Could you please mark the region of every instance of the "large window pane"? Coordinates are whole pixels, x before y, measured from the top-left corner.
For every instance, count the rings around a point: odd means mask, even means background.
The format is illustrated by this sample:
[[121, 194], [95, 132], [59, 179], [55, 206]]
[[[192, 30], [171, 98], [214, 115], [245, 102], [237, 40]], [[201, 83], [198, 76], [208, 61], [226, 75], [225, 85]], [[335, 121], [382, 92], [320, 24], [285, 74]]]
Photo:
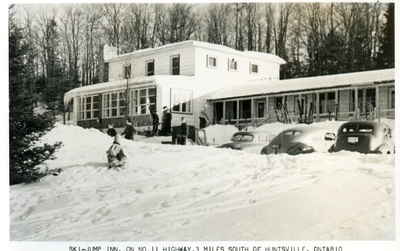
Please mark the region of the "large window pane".
[[156, 88], [150, 88], [149, 91], [149, 96], [153, 96], [154, 95], [155, 97], [156, 93]]
[[227, 101], [226, 104], [226, 115], [225, 119], [229, 121], [228, 122], [231, 120], [237, 119], [237, 101]]
[[239, 103], [239, 118], [245, 118], [243, 119], [251, 118], [251, 100], [240, 100]]

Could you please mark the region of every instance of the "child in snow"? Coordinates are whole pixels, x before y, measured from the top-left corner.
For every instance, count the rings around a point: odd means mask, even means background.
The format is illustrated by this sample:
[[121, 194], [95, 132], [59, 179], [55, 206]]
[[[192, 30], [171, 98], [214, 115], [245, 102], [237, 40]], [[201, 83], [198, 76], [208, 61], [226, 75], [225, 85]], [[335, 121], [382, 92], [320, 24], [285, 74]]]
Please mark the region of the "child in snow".
[[113, 124], [109, 124], [108, 127], [107, 134], [112, 137], [115, 137], [117, 134], [116, 130], [114, 129]]
[[119, 137], [120, 136], [116, 135], [113, 143], [107, 151], [106, 153], [107, 155], [108, 162], [109, 168], [120, 168], [125, 167], [127, 159], [126, 155], [125, 155], [121, 146], [120, 145]]
[[134, 138], [134, 134], [136, 131], [134, 127], [132, 126], [132, 122], [130, 120], [126, 120], [126, 126], [123, 132], [122, 131], [122, 135], [124, 135], [126, 139], [131, 140], [135, 139]]

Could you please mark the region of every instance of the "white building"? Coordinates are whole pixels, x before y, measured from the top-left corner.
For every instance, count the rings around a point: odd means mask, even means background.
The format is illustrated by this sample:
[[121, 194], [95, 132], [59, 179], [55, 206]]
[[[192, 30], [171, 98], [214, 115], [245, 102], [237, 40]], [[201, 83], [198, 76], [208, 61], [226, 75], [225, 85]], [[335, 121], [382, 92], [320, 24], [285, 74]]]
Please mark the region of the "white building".
[[105, 47], [105, 55], [106, 82], [74, 89], [65, 94], [65, 103], [71, 107], [69, 115], [70, 122], [85, 127], [105, 127], [111, 122], [117, 127], [122, 127], [126, 118], [130, 118], [138, 129], [147, 129], [151, 124], [150, 109], [156, 110], [161, 119], [162, 108], [166, 106], [172, 110], [172, 125], [179, 125], [181, 117], [185, 117], [188, 124], [199, 129], [199, 115], [206, 113], [212, 123], [230, 123], [234, 124], [265, 123], [279, 120], [302, 121], [306, 122], [327, 119], [337, 119], [342, 120], [384, 117], [394, 118], [394, 84], [395, 80], [394, 69], [379, 70], [283, 80], [279, 80], [280, 65], [286, 61], [272, 54], [246, 51], [238, 51], [225, 46], [196, 41], [184, 41], [155, 48], [145, 49], [116, 56], [116, 48]]
[[184, 41], [159, 47], [140, 50], [129, 53], [117, 55], [114, 47], [105, 47], [104, 54], [106, 78], [104, 83], [73, 89], [65, 94], [65, 103], [70, 107], [69, 122], [85, 127], [106, 127], [107, 124], [112, 123], [117, 127], [122, 127], [127, 116], [132, 120], [138, 129], [145, 129], [151, 124], [150, 109], [156, 110], [161, 119], [161, 109], [165, 106], [171, 109], [173, 119], [172, 124], [177, 124], [181, 117], [185, 117], [189, 125], [198, 127], [200, 112], [206, 108], [207, 94], [222, 88], [227, 88], [257, 80], [279, 80], [280, 65], [286, 63], [283, 59], [271, 54], [248, 51], [238, 51], [225, 46], [196, 41]]

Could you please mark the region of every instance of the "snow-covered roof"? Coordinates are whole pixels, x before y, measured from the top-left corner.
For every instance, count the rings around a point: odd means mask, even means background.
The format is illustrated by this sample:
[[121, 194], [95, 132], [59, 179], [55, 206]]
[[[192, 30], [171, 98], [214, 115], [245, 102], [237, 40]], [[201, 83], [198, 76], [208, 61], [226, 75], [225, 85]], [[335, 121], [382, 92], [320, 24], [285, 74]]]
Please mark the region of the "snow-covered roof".
[[[127, 83], [125, 79], [121, 80], [117, 80], [108, 82], [85, 86], [73, 89], [64, 94], [64, 103], [68, 103], [70, 99], [74, 97], [74, 96], [90, 94], [95, 93], [99, 93], [107, 91], [107, 92], [120, 89], [126, 87]], [[155, 83], [160, 84], [172, 82], [177, 83], [175, 82], [180, 82], [187, 83], [184, 81], [193, 80], [193, 76], [173, 75], [154, 75], [152, 76], [146, 76], [133, 78], [128, 80], [128, 84], [130, 87], [134, 85], [142, 85]]]
[[395, 73], [394, 69], [386, 69], [384, 70], [379, 70], [340, 74], [311, 77], [280, 80], [261, 80], [253, 81], [227, 88], [221, 89], [210, 95], [209, 100], [225, 99], [229, 98], [259, 95], [286, 93], [290, 92], [332, 88], [339, 87], [363, 85], [369, 83], [388, 81], [394, 81], [395, 77]]
[[241, 51], [228, 47], [224, 45], [216, 44], [200, 41], [190, 40], [178, 42], [165, 45], [154, 48], [149, 48], [137, 50], [132, 52], [119, 55], [105, 60], [111, 62], [120, 60], [127, 57], [136, 56], [143, 56], [159, 52], [165, 50], [167, 50], [179, 47], [190, 46], [199, 47], [212, 50], [216, 50], [221, 51], [227, 53], [239, 55], [247, 57], [256, 58], [263, 61], [272, 62], [279, 64], [285, 64], [286, 61], [279, 57], [275, 55], [267, 53], [251, 51]]

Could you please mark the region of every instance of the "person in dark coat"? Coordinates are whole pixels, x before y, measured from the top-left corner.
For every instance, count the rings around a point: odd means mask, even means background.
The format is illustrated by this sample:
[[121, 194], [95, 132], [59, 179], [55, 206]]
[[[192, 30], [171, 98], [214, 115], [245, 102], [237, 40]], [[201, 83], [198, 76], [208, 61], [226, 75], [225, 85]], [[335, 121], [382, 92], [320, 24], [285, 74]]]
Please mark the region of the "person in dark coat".
[[152, 110], [150, 111], [152, 118], [152, 124], [153, 126], [152, 131], [152, 135], [155, 136], [157, 135], [159, 123], [159, 118], [157, 114], [154, 110]]
[[107, 134], [111, 137], [115, 137], [117, 133], [112, 124], [109, 124], [108, 127]]
[[172, 116], [170, 112], [169, 111], [165, 105], [163, 108], [162, 125], [162, 129], [161, 129], [163, 137], [164, 136], [169, 136], [171, 132], [171, 124]]
[[187, 130], [187, 124], [184, 117], [182, 117], [181, 120], [181, 124], [179, 129], [178, 144], [184, 145], [186, 144]]
[[124, 130], [124, 131], [120, 134], [125, 136], [125, 139], [134, 140], [134, 134], [136, 131], [132, 125], [131, 121], [127, 120], [126, 122], [126, 126]]

